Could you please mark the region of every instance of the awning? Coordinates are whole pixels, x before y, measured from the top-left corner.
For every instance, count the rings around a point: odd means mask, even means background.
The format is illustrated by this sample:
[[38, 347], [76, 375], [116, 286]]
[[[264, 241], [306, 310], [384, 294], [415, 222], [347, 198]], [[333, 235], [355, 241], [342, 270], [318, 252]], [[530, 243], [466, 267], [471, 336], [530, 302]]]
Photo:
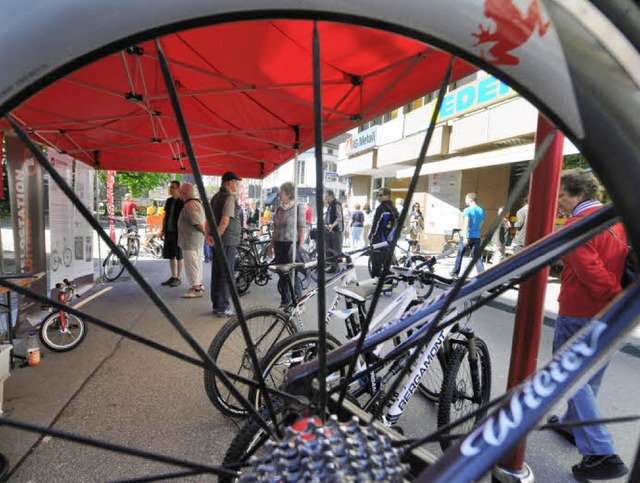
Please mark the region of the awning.
[[[463, 156], [452, 157], [446, 160], [433, 162], [428, 162], [424, 164], [420, 172], [420, 176], [438, 173], [472, 169], [532, 160], [534, 158], [535, 146], [532, 142], [531, 144], [507, 148]], [[569, 140], [565, 139], [563, 151], [563, 155], [574, 154], [580, 152]], [[397, 171], [397, 178], [408, 178], [413, 176], [414, 168], [405, 168]]]
[[[313, 76], [311, 59], [313, 22], [308, 20], [263, 20], [230, 23], [194, 29], [163, 37], [159, 40], [168, 62], [201, 172], [206, 175], [219, 175], [231, 169], [243, 178], [262, 178], [294, 157], [296, 150], [303, 151], [313, 146]], [[37, 142], [50, 146], [98, 169], [187, 173], [191, 171], [161, 71], [155, 41], [146, 41], [112, 54], [65, 77], [22, 104], [13, 114]], [[420, 42], [390, 33], [353, 25], [319, 22], [324, 141], [331, 138], [438, 88], [451, 58], [448, 54]], [[478, 70], [456, 58], [452, 82]]]

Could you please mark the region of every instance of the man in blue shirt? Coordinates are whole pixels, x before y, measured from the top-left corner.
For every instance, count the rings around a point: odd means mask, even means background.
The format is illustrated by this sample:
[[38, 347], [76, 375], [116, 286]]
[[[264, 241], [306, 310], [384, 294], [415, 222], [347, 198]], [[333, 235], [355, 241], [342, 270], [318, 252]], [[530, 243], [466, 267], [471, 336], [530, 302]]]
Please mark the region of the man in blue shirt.
[[[465, 197], [465, 203], [468, 207], [463, 210], [463, 227], [461, 231], [461, 239], [459, 245], [454, 267], [450, 275], [453, 277], [458, 277], [460, 272], [463, 255], [470, 248], [472, 258], [480, 246], [480, 228], [483, 222], [485, 215], [484, 210], [477, 205], [477, 195], [474, 193], [468, 193]], [[482, 259], [480, 256], [476, 263], [476, 268], [478, 273], [482, 273], [484, 270]]]

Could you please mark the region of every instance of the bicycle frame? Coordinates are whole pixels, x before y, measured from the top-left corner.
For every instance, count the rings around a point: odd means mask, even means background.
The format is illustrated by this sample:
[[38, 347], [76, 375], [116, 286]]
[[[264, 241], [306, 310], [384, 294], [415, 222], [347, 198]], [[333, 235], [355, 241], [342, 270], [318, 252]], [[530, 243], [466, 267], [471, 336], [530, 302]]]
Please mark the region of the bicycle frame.
[[[420, 325], [410, 336], [390, 351], [383, 359], [380, 364], [390, 362], [408, 354], [416, 346], [420, 352], [422, 364], [430, 363], [429, 355], [448, 328], [467, 313], [485, 304], [519, 281], [582, 244], [616, 222], [613, 206], [607, 206], [588, 217], [544, 238], [500, 264], [482, 273], [465, 285], [458, 284], [441, 295], [413, 308], [400, 317], [372, 331], [366, 336], [363, 347], [363, 353], [371, 352], [380, 344], [415, 326]], [[298, 393], [310, 389], [310, 380], [317, 374], [318, 360], [313, 360], [292, 368], [287, 375], [288, 390]], [[353, 355], [358, 341], [351, 341], [327, 354], [327, 372], [333, 372], [347, 366]], [[443, 314], [451, 308], [455, 309], [475, 299], [480, 298], [471, 308], [445, 318]], [[412, 376], [418, 376], [423, 367], [419, 364], [414, 368]], [[364, 374], [356, 372], [347, 383], [356, 380]], [[402, 401], [411, 388], [405, 390], [397, 401]], [[492, 290], [491, 294], [482, 299], [482, 294], [488, 290]]]
[[[298, 331], [302, 331], [304, 327], [303, 328], [302, 310], [307, 302], [317, 294], [320, 287], [318, 286], [304, 293], [292, 308], [291, 313], [291, 318], [295, 317], [297, 323]], [[325, 289], [337, 285], [348, 285], [357, 282], [355, 271], [355, 267], [351, 266], [339, 275], [329, 280], [325, 285]], [[325, 324], [328, 324], [339, 305], [342, 296], [336, 293], [326, 313]], [[292, 271], [287, 274], [287, 288], [292, 296], [292, 300], [296, 300], [295, 292], [291, 275]]]

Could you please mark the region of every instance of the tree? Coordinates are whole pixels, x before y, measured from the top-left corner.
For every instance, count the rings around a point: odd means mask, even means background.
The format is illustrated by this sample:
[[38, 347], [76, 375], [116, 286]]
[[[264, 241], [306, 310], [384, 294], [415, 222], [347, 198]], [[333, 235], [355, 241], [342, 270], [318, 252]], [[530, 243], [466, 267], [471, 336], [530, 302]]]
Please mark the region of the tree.
[[[164, 185], [168, 185], [171, 180], [176, 179], [181, 179], [183, 175], [176, 175], [161, 173], [135, 172], [116, 172], [116, 185], [125, 185], [133, 197], [146, 197], [149, 191]], [[98, 173], [101, 180], [106, 184], [106, 171], [102, 171]]]
[[590, 167], [588, 163], [582, 154], [578, 153], [576, 154], [572, 154], [564, 156], [563, 163], [563, 169], [570, 169], [581, 168], [586, 169]]

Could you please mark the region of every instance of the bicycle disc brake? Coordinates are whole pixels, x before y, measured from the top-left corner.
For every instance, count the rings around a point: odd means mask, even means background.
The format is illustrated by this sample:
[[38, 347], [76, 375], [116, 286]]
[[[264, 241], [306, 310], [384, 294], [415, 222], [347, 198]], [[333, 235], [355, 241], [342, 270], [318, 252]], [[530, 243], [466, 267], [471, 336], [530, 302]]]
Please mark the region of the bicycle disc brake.
[[266, 455], [260, 458], [254, 456], [250, 461], [252, 468], [242, 474], [241, 481], [327, 481], [331, 482], [352, 481], [379, 481], [402, 482], [409, 471], [409, 465], [401, 462], [402, 450], [391, 447], [391, 439], [371, 426], [360, 426], [357, 418], [353, 418], [350, 422], [339, 422], [335, 414], [324, 424], [317, 418], [304, 418], [285, 430], [284, 440], [276, 443], [269, 441], [265, 444]]

